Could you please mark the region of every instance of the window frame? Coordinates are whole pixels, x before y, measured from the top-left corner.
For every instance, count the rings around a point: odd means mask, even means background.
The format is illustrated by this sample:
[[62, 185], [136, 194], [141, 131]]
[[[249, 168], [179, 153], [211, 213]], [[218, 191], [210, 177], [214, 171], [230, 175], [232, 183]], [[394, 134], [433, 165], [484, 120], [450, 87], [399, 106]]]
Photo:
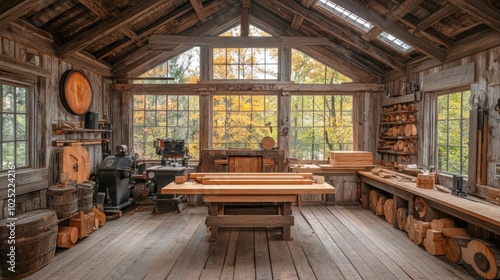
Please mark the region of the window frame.
[[[7, 85], [23, 88], [26, 90], [26, 110], [26, 123], [27, 121], [26, 130], [26, 155], [27, 165], [22, 167], [15, 165], [17, 170], [28, 170], [32, 169], [37, 168], [35, 160], [35, 142], [34, 135], [36, 135], [34, 123], [35, 123], [35, 115], [36, 115], [34, 103], [35, 101], [35, 87], [32, 83], [28, 81], [24, 81], [20, 78], [14, 80], [2, 77], [0, 77], [0, 86]], [[0, 126], [3, 130], [3, 107], [0, 111]], [[0, 166], [0, 173], [8, 172], [8, 169], [2, 169], [2, 166]], [[2, 135], [0, 135], [0, 144], [3, 143]], [[3, 154], [0, 158], [3, 166]], [[3, 98], [3, 89], [1, 95]], [[18, 140], [14, 140], [15, 144]], [[17, 145], [15, 145], [16, 149], [17, 149]]]
[[[468, 137], [464, 139], [463, 130], [463, 123], [465, 120], [469, 128], [470, 116], [466, 119], [463, 118], [463, 113], [464, 109], [463, 106], [465, 101], [469, 107], [467, 110], [470, 111], [469, 98], [464, 99], [463, 93], [468, 91], [470, 96], [471, 87], [458, 87], [434, 92], [435, 104], [435, 118], [434, 122], [435, 132], [435, 139], [433, 144], [434, 148], [432, 152], [434, 153], [435, 158], [436, 168], [443, 171], [443, 172], [460, 174], [464, 176], [464, 177], [468, 177], [468, 173], [470, 160], [470, 149], [469, 145], [470, 139], [470, 129], [468, 132]], [[440, 168], [439, 147], [443, 145], [439, 145], [439, 97], [459, 93], [461, 94], [461, 108], [460, 119], [451, 119], [460, 121], [460, 128], [461, 132], [460, 135], [461, 141], [460, 139], [461, 145], [459, 146], [462, 159], [463, 157], [464, 148], [467, 149], [468, 157], [466, 161], [461, 160], [460, 165], [460, 170], [466, 173], [449, 171], [449, 155], [447, 161], [447, 170], [443, 170]], [[449, 102], [447, 105], [447, 117], [449, 111]], [[447, 150], [449, 149], [450, 145], [446, 144]], [[445, 119], [449, 123], [450, 118]], [[449, 137], [447, 137], [447, 143], [449, 142]], [[466, 141], [465, 145], [463, 141]]]
[[[293, 132], [295, 129], [303, 127], [303, 126], [298, 127], [292, 124], [294, 115], [293, 104], [293, 98], [299, 96], [312, 96], [313, 100], [317, 96], [322, 96], [341, 97], [347, 96], [351, 98], [352, 107], [351, 111], [347, 111], [341, 110], [336, 113], [342, 114], [345, 112], [350, 112], [351, 122], [352, 126], [348, 126], [352, 129], [352, 138], [350, 143], [340, 143], [343, 145], [352, 145], [350, 150], [354, 150], [355, 143], [356, 139], [356, 133], [355, 120], [357, 116], [356, 107], [356, 99], [355, 94], [351, 93], [326, 93], [322, 94], [314, 93], [303, 93], [301, 94], [294, 94], [292, 95], [290, 115], [290, 137], [292, 137]], [[323, 150], [324, 158], [316, 158], [311, 150], [312, 158], [299, 158], [305, 160], [324, 160], [328, 159], [327, 143], [324, 141], [316, 144], [323, 145]], [[313, 116], [317, 112], [325, 115], [325, 107], [321, 110], [315, 110], [313, 106], [313, 110], [308, 110], [308, 112], [312, 112]], [[294, 148], [293, 147], [292, 139], [290, 139], [291, 146], [290, 149], [290, 157], [296, 157], [293, 153]], [[325, 120], [323, 126], [310, 126], [313, 130], [318, 127], [319, 128], [324, 128], [329, 127]], [[341, 127], [347, 127], [346, 125]]]

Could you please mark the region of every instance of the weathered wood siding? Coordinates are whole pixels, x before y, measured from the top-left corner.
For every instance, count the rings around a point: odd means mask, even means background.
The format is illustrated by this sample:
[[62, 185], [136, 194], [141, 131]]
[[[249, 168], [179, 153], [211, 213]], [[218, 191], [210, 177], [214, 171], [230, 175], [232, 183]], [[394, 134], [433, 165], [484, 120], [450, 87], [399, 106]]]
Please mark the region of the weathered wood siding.
[[[110, 116], [111, 84], [109, 80], [91, 71], [63, 61], [53, 56], [38, 50], [33, 47], [18, 43], [4, 37], [0, 37], [0, 56], [4, 63], [0, 63], [0, 79], [4, 81], [21, 82], [31, 88], [34, 94], [33, 105], [29, 111], [33, 116], [30, 131], [33, 141], [30, 152], [32, 169], [16, 169], [16, 202], [17, 214], [34, 209], [46, 207], [46, 188], [58, 180], [57, 175], [53, 175], [54, 165], [54, 154], [57, 148], [52, 146], [52, 140], [95, 138], [102, 138], [99, 133], [55, 135], [52, 130], [52, 124], [57, 124], [62, 121], [71, 123], [84, 122], [84, 116], [78, 116], [72, 115], [65, 110], [59, 96], [59, 84], [62, 74], [66, 71], [71, 69], [83, 72], [91, 83], [93, 92], [93, 101], [90, 111], [98, 113], [100, 118]], [[102, 149], [100, 144], [85, 146], [90, 156], [92, 173], [96, 173], [102, 160]], [[5, 218], [7, 203], [7, 175], [3, 173], [0, 177], [0, 218]]]
[[[432, 92], [429, 92], [428, 88], [434, 89], [436, 86], [442, 89], [442, 85], [436, 84], [436, 81], [429, 81], [429, 85], [427, 85], [424, 78], [430, 74], [449, 73], [456, 69], [458, 74], [469, 77], [473, 77], [474, 84], [486, 91], [488, 100], [488, 126], [487, 179], [487, 185], [500, 188], [500, 180], [495, 178], [495, 167], [496, 163], [500, 162], [500, 113], [495, 111], [494, 108], [500, 97], [500, 74], [499, 69], [500, 51], [500, 47], [496, 47], [482, 52], [436, 66], [436, 64], [425, 61], [421, 63], [408, 67], [408, 73], [405, 77], [387, 78], [386, 88], [389, 95], [393, 95], [398, 93], [402, 83], [408, 83], [414, 80], [423, 92], [422, 97], [418, 104], [418, 109], [417, 118], [419, 121], [418, 128], [419, 132], [418, 153], [418, 165], [433, 165], [438, 166], [435, 151], [436, 136], [435, 127], [436, 102]], [[462, 87], [461, 79], [454, 79], [448, 75], [443, 81], [447, 83], [446, 87], [451, 89]], [[469, 69], [474, 73], [459, 73], [461, 69]], [[481, 192], [480, 188], [476, 191]]]

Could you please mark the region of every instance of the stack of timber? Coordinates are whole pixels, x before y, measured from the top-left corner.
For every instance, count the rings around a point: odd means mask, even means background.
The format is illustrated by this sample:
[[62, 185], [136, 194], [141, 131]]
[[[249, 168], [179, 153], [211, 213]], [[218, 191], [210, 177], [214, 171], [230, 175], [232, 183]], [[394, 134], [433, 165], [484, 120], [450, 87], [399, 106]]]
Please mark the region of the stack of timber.
[[369, 195], [368, 202], [370, 210], [379, 216], [384, 216], [384, 206], [387, 200], [387, 197], [382, 193], [376, 190], [370, 190]]
[[395, 178], [402, 181], [415, 181], [415, 177], [406, 175], [380, 166], [376, 166], [378, 167], [375, 167], [371, 170], [372, 174], [378, 175], [379, 176], [383, 178]]
[[371, 152], [363, 151], [329, 151], [329, 164], [335, 167], [356, 166], [368, 166], [373, 165], [373, 155]]
[[300, 185], [311, 185], [315, 182], [311, 173], [261, 173], [257, 174], [253, 173], [223, 173], [219, 174], [209, 173], [191, 173], [189, 177], [193, 180], [200, 184], [207, 185], [289, 185], [293, 184]]

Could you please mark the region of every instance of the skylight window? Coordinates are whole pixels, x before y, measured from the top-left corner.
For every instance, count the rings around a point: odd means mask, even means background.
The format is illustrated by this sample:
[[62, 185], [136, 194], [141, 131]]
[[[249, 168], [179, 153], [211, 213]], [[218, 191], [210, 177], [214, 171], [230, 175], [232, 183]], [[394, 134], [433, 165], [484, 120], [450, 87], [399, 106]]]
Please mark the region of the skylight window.
[[[331, 12], [339, 17], [344, 19], [349, 23], [361, 29], [366, 32], [375, 26], [374, 25], [353, 13], [334, 3], [330, 0], [319, 0], [327, 10]], [[390, 45], [398, 50], [402, 52], [406, 52], [412, 49], [412, 47], [399, 39], [385, 32], [383, 32], [377, 37], [384, 42]]]

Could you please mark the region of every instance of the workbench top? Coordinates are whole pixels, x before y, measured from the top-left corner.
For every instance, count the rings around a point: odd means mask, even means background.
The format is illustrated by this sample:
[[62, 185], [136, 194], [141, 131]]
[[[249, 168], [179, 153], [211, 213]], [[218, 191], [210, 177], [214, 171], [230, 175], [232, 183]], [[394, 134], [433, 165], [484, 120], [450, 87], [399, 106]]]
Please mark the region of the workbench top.
[[190, 181], [183, 184], [179, 184], [171, 183], [161, 189], [161, 194], [199, 194], [203, 195], [208, 194], [221, 194], [238, 195], [245, 194], [252, 195], [281, 194], [283, 195], [290, 194], [296, 195], [301, 194], [335, 194], [335, 188], [327, 183], [318, 184], [314, 183], [310, 185], [287, 184], [277, 185], [205, 185]]

